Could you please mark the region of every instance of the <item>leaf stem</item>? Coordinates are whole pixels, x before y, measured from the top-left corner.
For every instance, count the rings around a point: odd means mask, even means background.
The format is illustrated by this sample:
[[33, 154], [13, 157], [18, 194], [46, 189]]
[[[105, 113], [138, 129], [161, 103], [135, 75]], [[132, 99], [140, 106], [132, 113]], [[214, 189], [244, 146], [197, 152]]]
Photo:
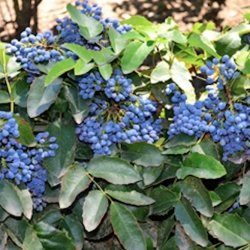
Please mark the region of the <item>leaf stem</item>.
[[5, 80], [7, 87], [8, 92], [10, 97], [10, 110], [13, 114], [14, 112], [14, 101], [12, 95], [12, 91], [10, 83], [8, 77], [7, 73], [5, 73], [4, 76], [5, 76]]
[[94, 179], [90, 173], [88, 172], [86, 172], [86, 174], [88, 177], [96, 186], [105, 197], [112, 203], [113, 201], [112, 200], [102, 188]]

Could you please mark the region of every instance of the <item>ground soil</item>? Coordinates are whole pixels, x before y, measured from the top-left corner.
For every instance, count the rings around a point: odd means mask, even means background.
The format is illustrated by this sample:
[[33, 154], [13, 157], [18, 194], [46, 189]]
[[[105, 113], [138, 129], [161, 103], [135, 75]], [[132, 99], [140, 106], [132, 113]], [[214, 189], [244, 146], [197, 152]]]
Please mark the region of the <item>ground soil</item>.
[[[249, 11], [250, 13], [250, 0], [95, 0], [96, 3], [103, 7], [104, 16], [109, 17], [128, 18], [134, 15], [143, 15], [150, 19], [150, 20], [159, 22], [164, 21], [167, 16], [172, 16], [184, 31], [189, 29], [193, 23], [198, 21], [202, 22], [207, 21], [211, 21], [215, 22], [217, 27], [221, 27], [227, 25], [232, 26], [242, 21], [244, 12]], [[38, 9], [39, 30], [42, 31], [52, 28], [55, 24], [55, 18], [66, 16], [66, 4], [75, 2], [72, 0], [43, 0]], [[0, 0], [0, 27], [0, 38], [6, 38], [15, 32], [10, 22], [6, 25], [6, 21], [12, 21], [15, 17], [12, 10], [11, 0]]]

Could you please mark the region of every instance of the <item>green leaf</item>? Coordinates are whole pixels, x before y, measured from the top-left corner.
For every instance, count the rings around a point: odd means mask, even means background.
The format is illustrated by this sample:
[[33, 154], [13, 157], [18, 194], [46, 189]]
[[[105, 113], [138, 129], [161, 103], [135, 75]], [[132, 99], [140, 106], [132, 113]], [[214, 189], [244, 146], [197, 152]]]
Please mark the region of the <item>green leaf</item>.
[[198, 211], [202, 214], [207, 217], [211, 217], [213, 214], [213, 208], [211, 199], [209, 193], [203, 184], [201, 180], [195, 177], [190, 176], [184, 179], [184, 181], [180, 182], [180, 188], [185, 198], [189, 200], [191, 203], [196, 209]]
[[151, 74], [151, 83], [165, 82], [169, 80], [171, 77], [169, 64], [167, 62], [163, 61], [162, 61], [157, 64], [157, 65], [153, 70]]
[[195, 94], [194, 89], [190, 81], [192, 79], [190, 73], [183, 62], [179, 61], [175, 58], [171, 66], [170, 72], [172, 80], [184, 91], [187, 96], [189, 102], [194, 102], [195, 100]]
[[124, 36], [118, 32], [112, 27], [110, 27], [108, 31], [108, 33], [112, 49], [113, 49], [116, 55], [120, 54], [125, 48], [128, 42], [128, 40], [124, 38]]
[[142, 170], [143, 181], [145, 186], [148, 186], [154, 183], [161, 174], [164, 168], [163, 164], [162, 166], [158, 167], [144, 168]]
[[66, 58], [68, 59], [65, 59], [56, 63], [49, 71], [45, 78], [45, 86], [47, 86], [51, 84], [58, 78], [65, 73], [73, 69], [75, 65], [75, 61], [71, 58]]
[[16, 114], [15, 119], [18, 125], [19, 129], [19, 131], [20, 135], [18, 139], [19, 143], [20, 143], [26, 146], [34, 146], [36, 143], [35, 137], [33, 133], [32, 129], [29, 123], [19, 116], [18, 117]]
[[164, 162], [165, 158], [166, 157], [162, 155], [160, 150], [155, 146], [154, 145], [143, 142], [136, 142], [138, 143], [128, 144], [122, 144], [122, 158], [123, 158], [130, 161], [135, 163], [136, 164], [146, 167], [155, 167], [159, 166]]
[[173, 217], [168, 218], [163, 221], [160, 222], [158, 230], [157, 245], [158, 249], [165, 249], [164, 247], [167, 242], [172, 231], [174, 227], [176, 222], [175, 221]]
[[180, 146], [189, 147], [197, 143], [195, 142], [197, 141], [195, 137], [193, 136], [189, 136], [185, 134], [180, 134], [175, 136], [174, 136], [171, 140], [166, 143], [165, 147], [168, 148], [173, 148], [171, 147], [176, 148], [174, 147]]
[[62, 79], [58, 79], [52, 83], [47, 87], [44, 86], [44, 76], [41, 77], [37, 78], [36, 78], [31, 85], [27, 101], [27, 109], [28, 115], [32, 118], [37, 117], [50, 108], [50, 107], [55, 101], [61, 89], [62, 83]]
[[122, 21], [123, 24], [127, 24], [135, 27], [138, 26], [152, 26], [153, 24], [153, 23], [143, 16], [135, 15], [133, 16], [128, 19]]
[[179, 203], [176, 204], [175, 209], [175, 213], [176, 219], [180, 222], [186, 233], [193, 241], [202, 246], [205, 247], [208, 245], [208, 237], [206, 231], [201, 222], [197, 214], [193, 209], [192, 207], [186, 200], [182, 199]]
[[103, 65], [98, 65], [98, 68], [101, 75], [105, 80], [108, 80], [111, 76], [113, 72], [113, 68], [112, 68], [111, 64], [101, 64]]
[[250, 191], [249, 193], [250, 187], [250, 172], [246, 173], [243, 179], [243, 183], [240, 193], [240, 204], [243, 205], [247, 205], [250, 201]]
[[11, 86], [12, 90], [12, 97], [16, 105], [17, 105], [24, 108], [27, 107], [27, 102], [28, 94], [30, 87], [28, 83], [27, 85], [26, 78], [23, 79], [19, 79], [12, 84]]
[[34, 228], [40, 241], [42, 244], [44, 249], [49, 250], [60, 250], [65, 249], [70, 250], [74, 250], [76, 249], [71, 238], [68, 236], [67, 232], [58, 230], [54, 227], [43, 222], [40, 222], [34, 226]]
[[1, 90], [0, 91], [0, 104], [5, 104], [10, 102], [10, 97], [8, 93], [8, 92]]
[[94, 63], [87, 63], [81, 59], [80, 59], [78, 60], [77, 61], [74, 68], [74, 73], [76, 76], [81, 75], [83, 75], [87, 73], [96, 66], [95, 65]]
[[100, 34], [103, 30], [103, 26], [100, 22], [96, 20], [92, 17], [84, 14], [74, 6], [70, 4], [68, 4], [67, 7], [67, 9], [73, 21], [77, 23], [79, 26], [81, 35], [83, 35], [85, 39], [89, 40], [93, 39]]
[[92, 190], [94, 191], [90, 191], [85, 200], [83, 207], [83, 222], [85, 229], [89, 232], [94, 230], [97, 228], [101, 221], [107, 211], [109, 205], [108, 200], [104, 194], [101, 191], [97, 190]]
[[93, 56], [91, 50], [86, 49], [85, 47], [77, 44], [71, 43], [65, 43], [67, 44], [63, 44], [63, 47], [71, 51], [75, 54], [82, 60], [86, 63], [90, 62], [92, 60]]
[[201, 34], [192, 33], [188, 40], [188, 41], [190, 45], [196, 48], [200, 48], [202, 49], [210, 55], [216, 57], [218, 57], [219, 56], [216, 51], [213, 44], [204, 36]]
[[217, 147], [217, 146], [213, 141], [208, 139], [207, 139], [202, 140], [199, 144], [195, 144], [192, 149], [192, 152], [196, 152], [204, 155], [208, 155], [213, 157], [218, 160], [220, 159], [219, 153]]
[[61, 188], [59, 198], [59, 204], [61, 209], [63, 209], [69, 207], [75, 200], [78, 194], [82, 192], [86, 189], [87, 189], [91, 182], [87, 175], [86, 171], [84, 170], [83, 166], [79, 165], [80, 164], [76, 164], [71, 167], [67, 171], [62, 178], [61, 184]]
[[132, 213], [124, 206], [120, 204], [113, 202], [111, 205], [111, 221], [114, 231], [115, 234], [118, 238], [120, 242], [126, 250], [147, 250], [146, 245], [143, 233], [136, 220]]
[[140, 181], [141, 179], [140, 175], [133, 168], [129, 163], [125, 161], [118, 158], [111, 157], [105, 156], [100, 156], [102, 157], [97, 157], [92, 159], [89, 164], [89, 168], [88, 169], [89, 173], [95, 177], [104, 179], [111, 183], [116, 184], [121, 184], [119, 185], [134, 183]]
[[75, 245], [76, 250], [83, 250], [84, 240], [83, 230], [84, 230], [82, 223], [79, 221], [78, 217], [72, 214], [71, 214], [64, 217], [64, 227], [69, 233], [74, 242], [74, 247]]
[[218, 186], [215, 190], [216, 193], [219, 197], [221, 201], [221, 203], [220, 204], [216, 206], [215, 211], [220, 213], [230, 208], [232, 205], [236, 200], [237, 199], [240, 192], [240, 186], [233, 182], [226, 182], [228, 183], [223, 183]]
[[33, 208], [33, 204], [31, 196], [31, 193], [27, 190], [21, 190], [16, 187], [15, 188], [17, 193], [20, 200], [24, 216], [28, 219], [30, 220], [32, 218]]
[[180, 197], [180, 195], [163, 186], [158, 186], [160, 187], [153, 188], [147, 193], [151, 198], [155, 200], [155, 202], [152, 206], [152, 214], [157, 214], [159, 215], [166, 214], [169, 210], [173, 208], [175, 204], [179, 201]]
[[204, 155], [197, 153], [192, 153], [184, 160], [183, 165], [177, 172], [177, 176], [179, 179], [183, 179], [187, 176], [190, 175], [205, 179], [216, 179], [226, 175], [226, 171], [224, 167], [220, 162], [213, 158], [214, 157]]
[[246, 245], [250, 243], [250, 225], [241, 217], [237, 214], [219, 214], [214, 216], [213, 220], [210, 221], [207, 226], [210, 234], [214, 237], [225, 243], [227, 245], [236, 248]]
[[14, 216], [20, 217], [21, 216], [23, 212], [22, 205], [19, 195], [17, 191], [17, 187], [11, 183], [5, 180], [1, 180], [0, 183], [0, 206], [6, 211], [10, 214]]
[[70, 119], [66, 122], [59, 120], [51, 124], [48, 128], [49, 133], [57, 138], [57, 143], [60, 147], [57, 149], [55, 157], [52, 157], [45, 159], [44, 164], [48, 172], [48, 180], [51, 186], [57, 186], [60, 182], [60, 177], [63, 172], [70, 166], [71, 166], [74, 160], [74, 156], [76, 144], [76, 138], [74, 124]]
[[40, 250], [44, 250], [44, 249], [36, 233], [32, 227], [30, 226], [28, 226], [25, 233], [25, 236], [23, 244], [23, 249], [28, 250], [35, 250], [33, 249]]
[[127, 46], [123, 54], [123, 56], [121, 60], [121, 63], [122, 71], [126, 74], [130, 73], [139, 68], [144, 61], [154, 48], [155, 47], [155, 43], [150, 41], [149, 42], [145, 42], [133, 41]]
[[139, 206], [144, 206], [152, 204], [155, 202], [153, 199], [143, 194], [133, 190], [133, 191], [128, 192], [118, 191], [107, 190], [106, 188], [105, 192], [113, 198], [124, 203]]
[[176, 29], [169, 31], [164, 34], [164, 37], [168, 39], [169, 41], [173, 41], [180, 44], [184, 44], [187, 43], [187, 39], [186, 36], [183, 35], [182, 32]]
[[216, 43], [216, 49], [220, 55], [224, 55], [226, 54], [233, 55], [238, 49], [241, 45], [241, 38], [238, 33], [239, 32], [228, 32], [219, 38]]
[[179, 248], [179, 249], [192, 250], [199, 250], [203, 249], [198, 246], [188, 237], [183, 228], [179, 223], [177, 223], [175, 229], [175, 231], [176, 243]]
[[78, 124], [82, 123], [85, 117], [86, 117], [89, 110], [88, 102], [85, 100], [83, 100], [79, 94], [79, 88], [75, 87], [77, 86], [64, 86], [64, 93], [67, 100], [69, 102], [72, 115], [76, 123]]

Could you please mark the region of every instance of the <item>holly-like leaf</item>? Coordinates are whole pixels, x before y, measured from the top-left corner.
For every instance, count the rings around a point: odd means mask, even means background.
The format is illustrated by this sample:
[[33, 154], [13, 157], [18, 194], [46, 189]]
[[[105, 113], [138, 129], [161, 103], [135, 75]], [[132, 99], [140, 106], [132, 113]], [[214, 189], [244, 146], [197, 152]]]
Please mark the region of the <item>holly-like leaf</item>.
[[142, 166], [147, 167], [155, 167], [159, 166], [164, 162], [165, 158], [166, 157], [162, 155], [160, 150], [155, 146], [154, 145], [143, 142], [136, 142], [138, 143], [128, 144], [123, 144], [122, 147], [122, 158], [123, 158], [130, 161]]
[[136, 220], [133, 214], [124, 206], [120, 204], [113, 202], [111, 205], [111, 221], [114, 231], [115, 234], [118, 238], [120, 242], [126, 250], [147, 250], [145, 240], [143, 233]]
[[175, 205], [180, 199], [180, 195], [167, 188], [163, 186], [158, 186], [160, 187], [153, 188], [147, 193], [151, 198], [155, 200], [155, 202], [152, 206], [152, 214], [155, 214], [160, 215], [165, 214], [171, 209], [175, 206]]
[[189, 175], [195, 176], [199, 178], [208, 179], [216, 179], [221, 177], [225, 175], [226, 171], [224, 167], [220, 162], [213, 158], [213, 157], [197, 153], [192, 153], [184, 160], [183, 165], [177, 172], [177, 178], [182, 179]]
[[69, 168], [69, 169], [64, 175], [62, 178], [61, 184], [61, 188], [59, 198], [59, 204], [61, 209], [67, 208], [68, 207], [73, 203], [77, 196], [79, 194], [89, 187], [88, 186], [91, 182], [87, 175], [87, 173], [81, 165], [77, 164], [76, 164]]
[[44, 164], [48, 172], [48, 180], [51, 186], [57, 186], [60, 182], [60, 177], [65, 170], [70, 166], [71, 166], [74, 160], [74, 156], [76, 145], [76, 137], [74, 125], [74, 122], [69, 119], [67, 122], [60, 120], [56, 121], [47, 128], [51, 135], [55, 136], [57, 139], [56, 143], [60, 146], [56, 151], [56, 156], [45, 159]]
[[77, 23], [79, 26], [81, 35], [83, 35], [85, 39], [90, 40], [91, 40], [97, 37], [103, 30], [103, 26], [100, 22], [96, 20], [92, 17], [84, 14], [74, 6], [70, 4], [68, 4], [67, 9], [73, 21]]
[[159, 62], [152, 72], [151, 75], [151, 83], [165, 82], [168, 81], [171, 77], [170, 71], [170, 67], [168, 63], [164, 61], [160, 62]]
[[180, 188], [185, 198], [189, 200], [194, 207], [202, 214], [208, 217], [210, 217], [213, 215], [213, 211], [212, 202], [208, 191], [203, 184], [201, 180], [195, 177], [190, 176], [184, 179], [184, 181], [180, 182]]
[[83, 207], [83, 222], [85, 229], [89, 232], [94, 230], [97, 228], [101, 221], [107, 211], [109, 203], [108, 204], [108, 200], [106, 197], [101, 191], [97, 190], [94, 190], [89, 192], [89, 193], [85, 199]]
[[28, 115], [32, 118], [37, 117], [50, 108], [50, 107], [55, 101], [61, 89], [62, 83], [62, 79], [58, 79], [56, 80], [47, 87], [44, 86], [44, 76], [41, 77], [37, 78], [36, 78], [31, 85], [27, 101], [27, 109]]
[[128, 184], [137, 182], [141, 180], [141, 177], [127, 161], [118, 158], [105, 156], [101, 156], [101, 157], [94, 158], [90, 161], [88, 170], [90, 174], [94, 176], [95, 177], [104, 179], [111, 183], [116, 184]]
[[210, 234], [214, 237], [225, 243], [227, 245], [236, 248], [246, 245], [250, 243], [250, 224], [249, 224], [241, 217], [237, 214], [218, 214], [214, 216], [214, 217], [208, 224], [207, 226]]
[[49, 71], [45, 78], [45, 86], [47, 86], [51, 84], [58, 78], [65, 73], [73, 69], [75, 65], [75, 61], [71, 58], [67, 58], [67, 59], [57, 62]]
[[121, 191], [107, 190], [106, 188], [105, 192], [113, 198], [122, 202], [133, 205], [140, 206], [144, 206], [152, 204], [155, 202], [153, 199], [143, 194], [133, 190], [134, 191], [126, 192]]
[[250, 191], [249, 193], [250, 187], [250, 172], [249, 172], [244, 176], [243, 181], [243, 183], [242, 188], [240, 192], [240, 203], [241, 205], [245, 205], [249, 203], [250, 201]]
[[193, 209], [191, 205], [185, 200], [183, 199], [175, 205], [175, 213], [176, 219], [180, 222], [186, 233], [193, 241], [202, 246], [205, 247], [208, 245], [208, 238], [207, 233], [200, 220], [197, 214]]
[[121, 60], [121, 63], [122, 71], [126, 74], [130, 73], [139, 68], [144, 61], [154, 48], [155, 47], [155, 43], [151, 41], [147, 42], [133, 41], [127, 46], [123, 54], [123, 56]]
[[184, 91], [187, 96], [189, 102], [193, 103], [195, 100], [195, 93], [194, 88], [191, 83], [190, 80], [192, 79], [190, 73], [183, 62], [179, 61], [175, 58], [172, 63], [170, 71], [172, 80]]

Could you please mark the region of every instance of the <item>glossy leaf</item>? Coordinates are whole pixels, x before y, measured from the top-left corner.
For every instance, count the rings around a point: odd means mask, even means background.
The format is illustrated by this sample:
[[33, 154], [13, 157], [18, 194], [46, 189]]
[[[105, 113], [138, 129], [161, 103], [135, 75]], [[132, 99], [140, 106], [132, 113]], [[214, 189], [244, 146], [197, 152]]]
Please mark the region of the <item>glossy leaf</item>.
[[172, 209], [179, 200], [180, 199], [180, 195], [167, 188], [163, 186], [158, 186], [160, 187], [153, 188], [147, 193], [151, 198], [155, 200], [155, 202], [152, 206], [152, 214], [159, 214], [159, 215], [167, 213], [170, 209]]
[[129, 163], [125, 161], [118, 158], [105, 156], [100, 157], [94, 158], [90, 161], [88, 170], [90, 174], [94, 176], [95, 177], [104, 179], [111, 183], [116, 184], [121, 184], [119, 185], [138, 182], [141, 178], [140, 176]]
[[146, 167], [155, 167], [159, 166], [164, 162], [165, 158], [166, 157], [162, 155], [160, 150], [155, 146], [151, 144], [148, 144], [144, 142], [135, 142], [137, 143], [129, 144], [123, 144], [122, 147], [122, 158], [123, 158], [130, 161], [136, 163], [134, 164], [140, 165]]
[[115, 234], [118, 238], [120, 242], [126, 250], [135, 250], [133, 249], [142, 250], [147, 250], [146, 245], [143, 233], [136, 220], [132, 213], [124, 206], [120, 204], [112, 202], [111, 207], [111, 221], [114, 231]]
[[63, 47], [71, 51], [75, 54], [81, 59], [85, 62], [87, 63], [91, 61], [93, 56], [91, 50], [86, 49], [85, 47], [77, 44], [71, 43], [65, 43], [67, 44], [63, 44]]
[[52, 250], [60, 250], [65, 249], [70, 250], [74, 250], [76, 249], [74, 245], [72, 240], [65, 231], [63, 231], [59, 230], [52, 226], [42, 222], [41, 222], [37, 224], [36, 224], [34, 228], [40, 241], [42, 244], [44, 249]]
[[21, 216], [23, 212], [22, 205], [19, 195], [17, 191], [17, 187], [11, 183], [5, 180], [1, 180], [0, 183], [0, 206], [6, 211], [10, 214], [14, 216], [20, 217]]
[[51, 186], [57, 186], [60, 182], [60, 177], [63, 172], [73, 163], [76, 144], [76, 138], [74, 124], [69, 118], [68, 122], [60, 120], [56, 121], [47, 128], [51, 135], [55, 136], [57, 139], [56, 143], [60, 146], [56, 151], [56, 156], [45, 159], [44, 164], [48, 172], [48, 180]]
[[61, 188], [59, 198], [59, 204], [61, 209], [67, 208], [68, 207], [73, 203], [77, 196], [79, 194], [85, 190], [86, 189], [87, 189], [91, 182], [86, 172], [82, 166], [78, 164], [76, 164], [71, 167], [70, 167], [68, 171], [63, 175], [61, 183]]
[[186, 178], [185, 177], [184, 181], [180, 182], [180, 188], [185, 198], [189, 200], [191, 203], [196, 209], [198, 211], [205, 216], [210, 217], [213, 215], [213, 211], [212, 202], [208, 191], [203, 184], [201, 180], [195, 177], [190, 176]]
[[197, 214], [193, 209], [191, 205], [185, 200], [184, 199], [175, 205], [175, 214], [176, 218], [180, 223], [184, 229], [186, 233], [193, 241], [202, 246], [205, 247], [208, 245], [208, 237], [206, 231], [201, 222]]
[[187, 96], [189, 102], [194, 102], [195, 100], [195, 94], [194, 89], [190, 81], [191, 79], [191, 75], [183, 62], [179, 61], [176, 59], [174, 59], [170, 69], [171, 73], [171, 77], [174, 82], [184, 91]]
[[32, 128], [29, 123], [19, 116], [17, 116], [16, 114], [15, 119], [19, 127], [19, 131], [20, 135], [18, 139], [18, 141], [22, 144], [26, 146], [34, 146], [36, 144], [35, 137], [33, 133]]
[[111, 45], [116, 55], [120, 53], [125, 49], [126, 45], [128, 42], [128, 40], [124, 38], [125, 37], [118, 32], [112, 27], [110, 27], [108, 31], [108, 33]]
[[40, 250], [44, 250], [44, 249], [36, 233], [32, 227], [30, 226], [26, 229], [25, 236], [23, 244], [23, 249], [28, 250], [35, 250], [33, 249]]
[[167, 62], [163, 61], [161, 62], [159, 62], [152, 72], [151, 75], [151, 83], [165, 82], [169, 80], [171, 77], [169, 64]]
[[64, 86], [64, 90], [65, 96], [68, 101], [70, 105], [70, 110], [71, 108], [72, 115], [76, 123], [78, 124], [82, 123], [83, 120], [86, 116], [89, 110], [88, 102], [85, 100], [83, 100], [79, 94], [79, 89], [75, 86]]
[[216, 179], [221, 177], [225, 175], [226, 171], [224, 167], [220, 162], [213, 158], [213, 157], [197, 153], [191, 153], [185, 160], [182, 167], [177, 171], [177, 177], [181, 179], [182, 179], [189, 175], [195, 176], [199, 178], [208, 179]]
[[240, 203], [241, 205], [245, 205], [249, 203], [250, 201], [250, 191], [249, 193], [250, 187], [250, 172], [249, 172], [244, 176], [243, 181], [243, 183], [242, 188], [240, 192]]
[[40, 115], [50, 108], [50, 107], [55, 101], [61, 89], [62, 83], [62, 79], [58, 79], [52, 83], [47, 87], [44, 86], [44, 77], [42, 76], [43, 77], [36, 78], [31, 85], [27, 101], [27, 109], [28, 115], [32, 118], [36, 117]]
[[81, 35], [83, 35], [85, 39], [89, 40], [93, 39], [100, 34], [103, 30], [103, 26], [100, 22], [96, 20], [92, 17], [84, 14], [74, 6], [70, 4], [68, 4], [67, 9], [73, 21], [77, 23], [79, 26]]
[[242, 218], [239, 215], [235, 214], [219, 214], [214, 216], [213, 220], [210, 221], [208, 225], [208, 229], [210, 234], [214, 237], [225, 243], [226, 245], [231, 246], [235, 248], [240, 247], [246, 245], [250, 243], [250, 224], [249, 224]]
[[45, 86], [47, 86], [53, 83], [54, 81], [65, 73], [73, 69], [75, 65], [75, 61], [71, 58], [70, 58], [60, 61], [53, 66], [49, 71], [45, 78]]
[[97, 228], [101, 221], [107, 211], [109, 203], [108, 204], [108, 200], [106, 197], [101, 191], [97, 190], [92, 190], [94, 191], [90, 191], [85, 200], [83, 207], [83, 222], [85, 229], [89, 232], [94, 230]]
[[109, 190], [105, 190], [105, 192], [113, 198], [122, 202], [133, 205], [140, 206], [144, 206], [152, 204], [155, 202], [153, 199], [143, 194], [133, 190], [133, 191], [128, 192]]
[[137, 69], [143, 63], [146, 58], [154, 48], [155, 45], [154, 42], [145, 42], [133, 41], [127, 46], [123, 54], [123, 56], [121, 60], [121, 63], [122, 71], [126, 74], [130, 73]]

